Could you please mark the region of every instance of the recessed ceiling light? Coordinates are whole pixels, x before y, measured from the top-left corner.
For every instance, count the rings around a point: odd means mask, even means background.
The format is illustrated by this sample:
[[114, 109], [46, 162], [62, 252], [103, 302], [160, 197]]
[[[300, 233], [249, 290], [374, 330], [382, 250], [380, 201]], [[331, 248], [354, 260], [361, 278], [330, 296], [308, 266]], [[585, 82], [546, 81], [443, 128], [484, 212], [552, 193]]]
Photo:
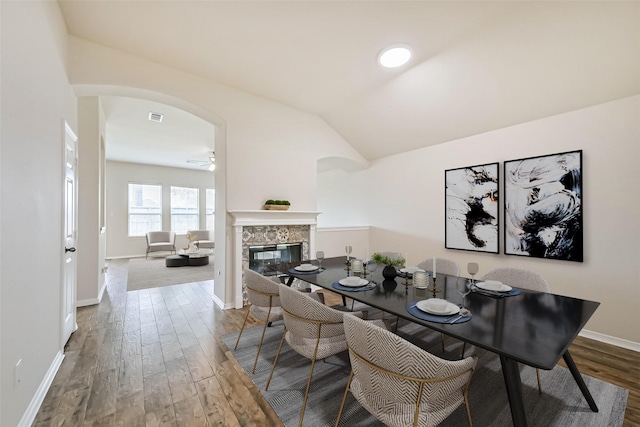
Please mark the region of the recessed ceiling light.
[[383, 66], [389, 68], [393, 68], [401, 66], [407, 63], [411, 57], [412, 53], [409, 47], [400, 45], [396, 45], [385, 49], [379, 54], [378, 58], [378, 62]]

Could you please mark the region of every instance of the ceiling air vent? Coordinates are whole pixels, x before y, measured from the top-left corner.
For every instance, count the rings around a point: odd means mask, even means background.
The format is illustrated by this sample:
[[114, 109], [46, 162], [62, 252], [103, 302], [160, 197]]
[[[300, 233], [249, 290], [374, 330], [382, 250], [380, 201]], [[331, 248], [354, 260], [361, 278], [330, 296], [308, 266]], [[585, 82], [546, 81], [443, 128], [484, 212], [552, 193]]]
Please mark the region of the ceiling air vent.
[[163, 114], [153, 112], [149, 112], [148, 119], [151, 121], [157, 122], [159, 123], [163, 121]]

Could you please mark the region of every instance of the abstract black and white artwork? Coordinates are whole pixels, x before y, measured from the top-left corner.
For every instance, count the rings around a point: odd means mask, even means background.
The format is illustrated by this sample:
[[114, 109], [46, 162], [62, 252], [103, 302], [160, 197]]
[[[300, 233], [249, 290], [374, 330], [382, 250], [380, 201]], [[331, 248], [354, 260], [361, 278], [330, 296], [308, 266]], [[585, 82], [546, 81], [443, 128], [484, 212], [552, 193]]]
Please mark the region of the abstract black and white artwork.
[[582, 150], [562, 153], [509, 161], [504, 163], [505, 185], [505, 254], [583, 262], [582, 175]]
[[445, 171], [445, 247], [449, 249], [457, 249], [495, 253], [499, 252], [498, 231], [499, 221], [498, 210], [499, 167], [498, 163], [487, 164], [453, 169]]

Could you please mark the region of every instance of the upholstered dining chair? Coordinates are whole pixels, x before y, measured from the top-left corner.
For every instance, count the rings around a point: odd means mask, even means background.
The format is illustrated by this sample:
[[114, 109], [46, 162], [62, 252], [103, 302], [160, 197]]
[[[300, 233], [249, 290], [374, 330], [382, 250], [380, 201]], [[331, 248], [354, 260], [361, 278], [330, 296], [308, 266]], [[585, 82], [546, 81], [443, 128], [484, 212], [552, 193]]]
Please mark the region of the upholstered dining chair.
[[[458, 265], [455, 261], [443, 258], [436, 258], [436, 273], [447, 274], [447, 275], [458, 276], [460, 271]], [[423, 269], [430, 272], [433, 268], [433, 258], [428, 258], [418, 264], [417, 267]]]
[[169, 251], [172, 253], [176, 253], [175, 242], [175, 238], [176, 234], [172, 231], [156, 231], [152, 232], [146, 232], [146, 241], [147, 245], [145, 258], [147, 258], [150, 252], [161, 251]]
[[387, 426], [436, 426], [444, 420], [464, 402], [469, 424], [472, 427], [472, 423], [467, 394], [472, 375], [477, 363], [477, 357], [471, 357], [455, 361], [444, 360], [423, 350], [400, 337], [386, 330], [347, 313], [344, 317], [344, 324], [352, 370], [347, 383], [336, 421], [335, 427], [339, 424], [349, 391], [364, 408]]
[[263, 328], [255, 359], [252, 371], [254, 374], [267, 326], [271, 322], [282, 320], [283, 317], [280, 305], [279, 292], [279, 282], [269, 279], [250, 269], [244, 269], [244, 274], [248, 300], [251, 305], [246, 315], [233, 351], [237, 350], [239, 342], [250, 314], [257, 319], [264, 322]]
[[[285, 285], [279, 284], [279, 292], [285, 327], [283, 334], [265, 389], [268, 390], [284, 341], [297, 353], [311, 360], [311, 364], [300, 415], [299, 426], [302, 426], [304, 415], [309, 393], [315, 362], [347, 350], [347, 343], [343, 323], [343, 312], [324, 305], [310, 297], [308, 293], [300, 292]], [[384, 328], [384, 323], [379, 320], [374, 321], [379, 327]], [[355, 312], [355, 316], [363, 316], [363, 312]]]
[[[539, 292], [550, 293], [551, 291], [549, 286], [545, 279], [539, 274], [529, 270], [517, 268], [504, 267], [491, 270], [483, 276], [482, 280], [494, 280], [499, 281], [506, 285], [518, 288], [536, 291]], [[540, 372], [538, 368], [536, 368], [536, 372], [539, 394], [542, 393], [541, 387]]]

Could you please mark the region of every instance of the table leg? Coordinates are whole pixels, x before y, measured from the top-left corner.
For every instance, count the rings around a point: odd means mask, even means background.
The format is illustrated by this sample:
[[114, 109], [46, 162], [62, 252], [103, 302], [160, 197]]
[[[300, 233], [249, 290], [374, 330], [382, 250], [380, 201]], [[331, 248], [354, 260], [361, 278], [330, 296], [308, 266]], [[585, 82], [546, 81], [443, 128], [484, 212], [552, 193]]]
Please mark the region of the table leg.
[[518, 366], [518, 362], [506, 356], [500, 355], [500, 359], [507, 393], [514, 427], [526, 427], [527, 425], [526, 415], [524, 407], [522, 391], [522, 385]]
[[288, 279], [286, 283], [287, 286], [291, 287], [292, 284], [295, 278], [292, 276], [288, 276]]
[[598, 412], [599, 410], [583, 379], [568, 350], [564, 353], [563, 358], [574, 379], [579, 387], [582, 393], [590, 407], [593, 412]]

